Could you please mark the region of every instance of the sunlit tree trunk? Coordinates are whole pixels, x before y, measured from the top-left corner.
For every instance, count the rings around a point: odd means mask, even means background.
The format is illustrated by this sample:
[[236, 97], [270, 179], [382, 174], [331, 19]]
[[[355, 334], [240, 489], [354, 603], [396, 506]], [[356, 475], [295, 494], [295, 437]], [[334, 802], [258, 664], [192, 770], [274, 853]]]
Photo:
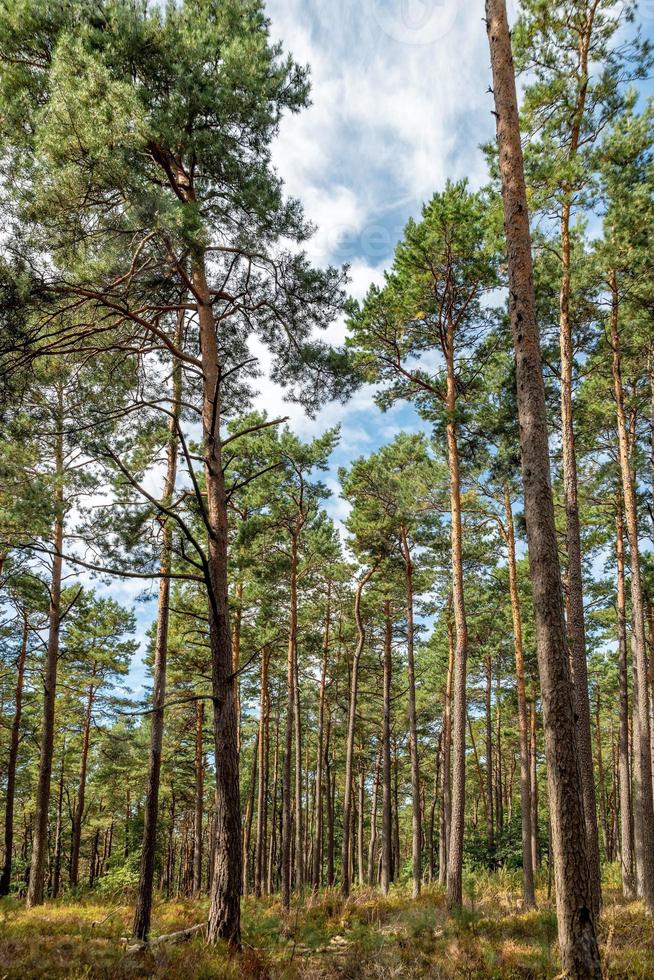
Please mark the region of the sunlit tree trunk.
[[514, 69], [505, 0], [486, 0], [486, 22], [490, 48], [509, 275], [509, 303], [516, 360], [516, 373], [525, 511], [542, 697], [554, 860], [556, 872], [558, 935], [563, 968], [573, 976], [600, 979], [601, 966], [594, 919], [593, 890], [585, 830], [583, 790], [576, 733], [575, 698], [568, 659], [562, 587], [550, 473], [547, 418], [535, 300], [530, 233]]

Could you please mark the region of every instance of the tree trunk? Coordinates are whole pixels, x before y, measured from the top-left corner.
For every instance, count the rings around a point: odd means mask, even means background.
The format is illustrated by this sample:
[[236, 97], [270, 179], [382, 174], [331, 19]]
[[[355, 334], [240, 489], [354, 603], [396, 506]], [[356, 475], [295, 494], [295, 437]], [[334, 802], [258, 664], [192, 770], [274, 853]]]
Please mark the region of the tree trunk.
[[522, 834], [523, 874], [523, 905], [527, 909], [535, 906], [534, 869], [532, 862], [531, 793], [531, 783], [529, 741], [525, 679], [521, 613], [516, 564], [514, 523], [508, 485], [505, 484], [504, 494], [509, 581], [512, 615], [514, 647], [516, 667], [516, 677], [520, 755], [521, 830]]
[[297, 581], [298, 547], [297, 535], [293, 535], [291, 543], [290, 594], [290, 613], [287, 670], [287, 705], [285, 739], [284, 758], [282, 780], [282, 829], [281, 894], [282, 908], [286, 911], [290, 910], [291, 888], [291, 852], [292, 830], [291, 788], [292, 768], [293, 730], [295, 707], [297, 622]]
[[448, 341], [446, 354], [447, 372], [447, 403], [448, 415], [447, 430], [448, 464], [450, 483], [452, 572], [452, 591], [456, 638], [453, 685], [452, 760], [452, 796], [447, 879], [448, 905], [451, 910], [462, 906], [463, 845], [465, 816], [466, 730], [466, 684], [468, 637], [464, 593], [459, 457], [455, 416], [456, 408], [456, 382], [454, 362], [454, 339], [453, 328], [451, 323], [448, 327]]
[[486, 745], [486, 786], [485, 790], [486, 808], [487, 842], [489, 854], [492, 858], [494, 850], [494, 821], [493, 798], [493, 758], [492, 735], [492, 662], [489, 656], [486, 661], [485, 715]]
[[15, 788], [16, 774], [21, 722], [24, 676], [28, 639], [28, 619], [27, 612], [23, 609], [23, 626], [20, 650], [16, 669], [15, 708], [11, 729], [9, 755], [7, 769], [7, 778], [4, 827], [4, 844], [5, 850], [3, 868], [0, 877], [0, 896], [5, 896], [9, 894], [12, 867], [13, 847]]
[[318, 725], [318, 742], [315, 773], [314, 836], [312, 870], [312, 886], [314, 890], [318, 890], [321, 883], [322, 855], [323, 803], [323, 772], [326, 681], [330, 643], [331, 582], [331, 581], [329, 579], [327, 586], [325, 621], [323, 639], [323, 650], [319, 694]]
[[452, 694], [454, 667], [454, 643], [451, 620], [448, 615], [448, 668], [446, 682], [445, 699], [443, 723], [443, 740], [441, 828], [439, 846], [439, 882], [443, 887], [447, 882], [447, 873], [451, 818], [451, 728]]
[[374, 565], [363, 575], [358, 584], [355, 593], [354, 613], [357, 633], [357, 640], [352, 663], [349, 700], [346, 748], [343, 814], [343, 827], [341, 873], [341, 892], [346, 898], [350, 891], [350, 842], [351, 832], [354, 744], [358, 687], [359, 665], [365, 642], [365, 632], [361, 612], [361, 601], [364, 588], [376, 570]]
[[[72, 886], [77, 886], [79, 873], [79, 859], [81, 840], [81, 830], [84, 813], [86, 780], [90, 737], [92, 710], [95, 693], [95, 687], [92, 681], [88, 689], [87, 700], [82, 737], [78, 789], [75, 809], [73, 815], [69, 881]], [[97, 666], [93, 664], [93, 679], [96, 672]]]
[[261, 897], [263, 888], [266, 841], [267, 817], [268, 769], [269, 727], [270, 701], [268, 675], [271, 651], [267, 645], [262, 652], [261, 671], [260, 719], [259, 726], [259, 777], [257, 807], [257, 828], [255, 850], [255, 894], [257, 898]]
[[198, 700], [196, 704], [195, 753], [195, 784], [193, 858], [193, 893], [196, 898], [200, 896], [202, 890], [203, 834], [204, 786], [204, 758], [203, 739], [204, 717], [204, 701]]
[[271, 797], [271, 831], [269, 844], [267, 874], [266, 879], [266, 891], [268, 895], [272, 894], [274, 890], [274, 867], [277, 851], [277, 798], [279, 767], [279, 739], [280, 713], [278, 708], [276, 714], [274, 760], [273, 761], [273, 781]]
[[[170, 593], [170, 573], [172, 565], [173, 523], [169, 518], [163, 523], [160, 553], [160, 573], [157, 624], [154, 655], [152, 707], [148, 775], [144, 811], [144, 824], [138, 886], [132, 932], [136, 939], [147, 942], [150, 927], [155, 863], [162, 749], [163, 745]], [[162, 494], [162, 505], [169, 508], [173, 501], [177, 471], [177, 428], [181, 409], [182, 381], [181, 363], [175, 359], [173, 363], [171, 413], [168, 426], [167, 465]], [[178, 314], [175, 342], [180, 344], [184, 321], [184, 312]]]
[[61, 873], [63, 809], [64, 781], [65, 754], [66, 748], [64, 742], [62, 750], [57, 800], [57, 816], [55, 830], [55, 842], [52, 871], [50, 894], [54, 900], [58, 897], [61, 880]]
[[331, 715], [328, 714], [325, 756], [326, 760], [326, 770], [325, 774], [328, 793], [328, 832], [327, 855], [327, 881], [329, 887], [333, 887], [335, 880], [335, 819], [334, 815], [335, 807], [335, 773], [332, 777], [330, 747]]
[[28, 908], [42, 904], [44, 896], [45, 866], [47, 847], [48, 814], [50, 799], [51, 776], [55, 726], [55, 704], [61, 615], [62, 557], [64, 530], [64, 464], [63, 423], [63, 392], [61, 387], [58, 392], [58, 431], [55, 444], [55, 516], [53, 540], [53, 554], [50, 593], [48, 638], [43, 681], [44, 685], [43, 718], [41, 733], [41, 746], [36, 796], [34, 829], [27, 901]]
[[606, 789], [606, 781], [603, 757], [602, 740], [601, 715], [601, 702], [599, 686], [596, 686], [596, 693], [595, 715], [596, 725], [596, 752], [600, 815], [606, 859], [609, 860], [610, 844], [609, 835], [607, 798]]
[[537, 751], [537, 717], [536, 700], [535, 694], [531, 702], [530, 721], [530, 786], [531, 808], [531, 837], [532, 867], [535, 871], [539, 866], [540, 857], [539, 848], [538, 790]]
[[368, 884], [372, 887], [375, 883], [376, 872], [377, 834], [377, 821], [378, 799], [382, 758], [382, 743], [380, 742], [376, 758], [372, 791], [370, 826], [370, 834], [368, 852]]
[[357, 813], [357, 858], [358, 884], [362, 887], [365, 883], [364, 839], [365, 803], [365, 771], [362, 767], [359, 777], [359, 787]]
[[240, 906], [242, 870], [237, 701], [236, 678], [233, 668], [229, 615], [227, 567], [228, 543], [227, 507], [220, 435], [221, 412], [220, 393], [221, 375], [212, 298], [206, 281], [205, 258], [203, 254], [194, 261], [193, 280], [197, 302], [203, 377], [203, 431], [207, 516], [210, 529], [207, 560], [210, 642], [211, 646], [216, 786], [215, 834], [215, 854], [207, 935], [209, 943], [223, 938], [233, 947], [240, 948]]
[[582, 566], [572, 391], [573, 381], [573, 345], [569, 311], [571, 250], [570, 235], [570, 202], [567, 194], [563, 204], [561, 223], [561, 241], [562, 271], [560, 293], [561, 414], [564, 500], [566, 521], [568, 602], [567, 630], [570, 638], [570, 659], [577, 717], [578, 754], [582, 781], [588, 859], [591, 876], [593, 911], [598, 916], [601, 904], [601, 884], [596, 799], [594, 777], [586, 653]]
[[251, 835], [257, 779], [259, 748], [259, 730], [257, 730], [253, 752], [250, 782], [243, 833], [243, 844], [242, 848], [243, 860], [242, 896], [247, 896], [249, 892], [250, 876], [250, 851]]
[[420, 894], [422, 874], [422, 860], [421, 847], [422, 837], [420, 791], [420, 777], [416, 711], [416, 697], [414, 647], [414, 609], [413, 564], [408, 536], [404, 527], [401, 532], [402, 550], [405, 566], [405, 582], [407, 625], [407, 667], [409, 742], [411, 766], [412, 804], [412, 898], [417, 898]]
[[386, 599], [384, 603], [384, 641], [383, 664], [383, 711], [382, 734], [382, 843], [381, 866], [381, 886], [383, 894], [387, 896], [392, 878], [392, 807], [391, 734], [391, 693], [392, 671], [392, 625], [390, 600]]
[[637, 505], [631, 465], [625, 415], [621, 368], [621, 359], [618, 310], [618, 290], [616, 273], [611, 272], [610, 285], [612, 298], [610, 324], [611, 328], [612, 368], [625, 520], [630, 553], [632, 614], [632, 645], [634, 657], [634, 670], [637, 684], [634, 693], [635, 715], [638, 731], [634, 730], [635, 842], [638, 891], [649, 914], [654, 914], [654, 809], [653, 805], [646, 646], [643, 595], [639, 551]]
[[509, 302], [516, 359], [517, 390], [525, 508], [542, 698], [557, 895], [558, 931], [563, 968], [575, 977], [601, 978], [601, 967], [593, 911], [593, 892], [586, 844], [583, 789], [577, 747], [574, 693], [568, 660], [562, 588], [550, 474], [547, 418], [533, 280], [531, 244], [514, 70], [505, 0], [486, 0], [486, 18], [491, 58], [509, 273]]

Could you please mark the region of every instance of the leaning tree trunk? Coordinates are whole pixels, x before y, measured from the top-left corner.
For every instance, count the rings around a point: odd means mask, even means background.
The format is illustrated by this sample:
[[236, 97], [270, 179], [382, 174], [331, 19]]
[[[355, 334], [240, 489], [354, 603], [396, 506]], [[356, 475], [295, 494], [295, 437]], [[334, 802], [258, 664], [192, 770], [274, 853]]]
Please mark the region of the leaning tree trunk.
[[564, 970], [576, 977], [601, 978], [601, 965], [595, 928], [591, 874], [586, 845], [583, 790], [576, 739], [575, 699], [568, 658], [562, 586], [550, 474], [547, 417], [535, 300], [530, 233], [514, 69], [505, 0], [486, 0], [486, 19], [491, 58], [509, 274], [509, 303], [516, 360], [516, 374], [525, 510], [542, 698], [556, 883], [559, 943]]
[[212, 298], [206, 279], [204, 255], [194, 262], [193, 279], [197, 301], [203, 380], [203, 444], [205, 472], [207, 518], [210, 530], [207, 559], [209, 611], [209, 629], [212, 665], [212, 689], [214, 709], [214, 739], [216, 783], [214, 834], [215, 853], [212, 880], [207, 936], [211, 943], [223, 938], [233, 947], [240, 948], [240, 908], [242, 863], [236, 675], [233, 669], [228, 598], [228, 517], [220, 435], [221, 413], [221, 373]]
[[14, 811], [16, 774], [21, 722], [24, 676], [29, 632], [27, 611], [23, 610], [23, 629], [20, 650], [16, 670], [15, 708], [11, 729], [9, 755], [7, 767], [7, 777], [4, 830], [4, 842], [5, 852], [2, 873], [0, 877], [0, 896], [8, 896], [11, 880], [13, 849]]
[[392, 873], [392, 813], [391, 726], [391, 692], [392, 670], [392, 625], [390, 600], [386, 599], [384, 603], [384, 641], [383, 664], [383, 711], [382, 734], [382, 838], [381, 861], [381, 887], [384, 895], [388, 894]]
[[446, 353], [447, 369], [447, 402], [448, 416], [447, 429], [448, 463], [450, 482], [452, 573], [452, 585], [453, 605], [456, 633], [453, 686], [452, 763], [452, 789], [451, 820], [448, 851], [447, 889], [448, 905], [451, 909], [461, 908], [462, 901], [463, 846], [465, 817], [466, 731], [466, 681], [468, 646], [468, 637], [464, 593], [459, 457], [455, 416], [456, 406], [456, 380], [454, 366], [454, 343], [453, 326], [448, 327], [448, 340]]
[[352, 665], [350, 687], [346, 743], [344, 796], [343, 807], [343, 826], [341, 868], [341, 894], [346, 897], [350, 894], [350, 841], [351, 837], [354, 743], [358, 687], [359, 665], [365, 642], [365, 632], [361, 612], [361, 601], [364, 587], [377, 569], [375, 565], [363, 575], [357, 586], [355, 594], [354, 612], [357, 634], [357, 640]]
[[[95, 688], [93, 682], [89, 685], [83, 729], [78, 789], [75, 809], [73, 815], [69, 881], [72, 886], [77, 886], [79, 873], [79, 860], [81, 841], [81, 830], [84, 813], [87, 769], [90, 740], [91, 721], [93, 704], [95, 693]], [[95, 678], [96, 664], [93, 664], [93, 676]]]
[[636, 684], [634, 699], [637, 724], [634, 728], [634, 766], [635, 800], [634, 813], [637, 886], [649, 914], [654, 914], [654, 812], [651, 761], [647, 663], [643, 593], [641, 576], [638, 531], [637, 502], [631, 465], [622, 386], [617, 277], [614, 271], [609, 278], [612, 298], [610, 323], [612, 355], [612, 369], [625, 519], [630, 555], [632, 614], [632, 643]]
[[[168, 518], [163, 524], [160, 552], [160, 577], [153, 673], [152, 707], [147, 785], [144, 809], [144, 824], [138, 886], [133, 924], [133, 934], [136, 939], [147, 941], [150, 927], [155, 866], [161, 763], [163, 745], [170, 593], [170, 574], [172, 565], [173, 525]], [[162, 506], [169, 508], [173, 501], [177, 471], [177, 429], [181, 409], [182, 379], [181, 364], [176, 360], [173, 364], [173, 384], [171, 410], [168, 427], [167, 464], [162, 496]], [[180, 344], [185, 314], [179, 312], [176, 327], [176, 343]]]
[[36, 795], [35, 817], [29, 882], [27, 894], [27, 907], [31, 908], [43, 903], [45, 879], [45, 864], [47, 849], [48, 819], [55, 726], [55, 705], [61, 614], [61, 601], [64, 524], [64, 451], [63, 438], [63, 393], [61, 388], [58, 393], [58, 432], [55, 445], [55, 473], [56, 485], [54, 501], [55, 513], [52, 572], [50, 586], [49, 624], [44, 676], [43, 719], [41, 733], [41, 746]]
[[511, 601], [516, 669], [516, 677], [520, 755], [521, 827], [522, 837], [523, 869], [523, 901], [525, 908], [532, 908], [535, 904], [534, 871], [532, 863], [531, 788], [529, 739], [526, 696], [521, 613], [516, 564], [514, 522], [508, 485], [505, 485], [504, 495], [510, 595]]
[[422, 857], [421, 848], [422, 838], [419, 759], [416, 714], [416, 695], [414, 649], [414, 608], [413, 563], [408, 537], [404, 527], [401, 534], [403, 558], [405, 565], [405, 582], [407, 625], [407, 671], [409, 740], [411, 768], [412, 804], [412, 898], [417, 898], [420, 894], [422, 874]]

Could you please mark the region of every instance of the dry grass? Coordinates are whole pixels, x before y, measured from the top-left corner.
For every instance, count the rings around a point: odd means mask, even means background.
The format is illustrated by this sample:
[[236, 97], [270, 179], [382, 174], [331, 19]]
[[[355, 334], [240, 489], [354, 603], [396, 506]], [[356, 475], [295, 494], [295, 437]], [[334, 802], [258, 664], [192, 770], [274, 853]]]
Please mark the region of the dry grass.
[[[89, 898], [70, 903], [56, 902], [28, 912], [23, 904], [11, 899], [0, 902], [0, 980], [30, 980], [34, 978], [92, 978], [96, 980], [135, 978], [291, 980], [422, 978], [544, 978], [558, 975], [555, 916], [544, 895], [539, 893], [539, 910], [521, 913], [514, 882], [498, 877], [468, 884], [465, 910], [455, 918], [447, 916], [443, 892], [435, 887], [426, 888], [417, 902], [399, 887], [385, 899], [372, 890], [358, 890], [346, 903], [333, 891], [305, 897], [286, 918], [276, 901], [248, 900], [244, 906], [244, 952], [235, 958], [223, 948], [208, 948], [199, 936], [182, 945], [167, 945], [138, 956], [126, 956], [121, 938], [129, 934], [132, 908], [118, 899], [113, 905]], [[607, 978], [654, 978], [654, 933], [640, 903], [624, 904], [616, 888], [607, 886], [600, 934]], [[206, 915], [206, 902], [177, 901], [156, 905], [152, 934], [168, 933], [202, 921]]]

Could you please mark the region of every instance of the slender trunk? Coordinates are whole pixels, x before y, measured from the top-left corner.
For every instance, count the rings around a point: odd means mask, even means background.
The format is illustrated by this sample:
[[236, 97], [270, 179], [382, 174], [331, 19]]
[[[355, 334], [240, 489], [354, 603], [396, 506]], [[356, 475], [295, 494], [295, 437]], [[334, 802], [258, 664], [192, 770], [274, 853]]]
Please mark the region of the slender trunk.
[[529, 742], [521, 613], [516, 564], [514, 523], [508, 485], [505, 484], [504, 495], [509, 581], [512, 614], [514, 649], [515, 656], [520, 756], [521, 829], [522, 835], [523, 877], [523, 903], [525, 908], [532, 908], [535, 904], [534, 867], [532, 860], [531, 793], [531, 784]]
[[275, 735], [275, 741], [273, 767], [273, 781], [271, 797], [271, 831], [269, 845], [267, 873], [266, 890], [268, 895], [272, 894], [274, 890], [274, 867], [277, 851], [277, 805], [279, 766], [279, 738], [280, 716], [278, 709], [276, 714]]
[[439, 845], [439, 884], [446, 885], [449, 847], [451, 816], [451, 726], [452, 696], [454, 665], [454, 642], [451, 621], [448, 616], [448, 647], [449, 651], [443, 723], [442, 795], [441, 818], [441, 829]]
[[368, 852], [368, 883], [371, 887], [375, 884], [376, 868], [377, 838], [377, 822], [378, 800], [383, 749], [382, 742], [380, 742], [376, 759], [372, 792], [370, 826], [370, 834]]
[[431, 802], [428, 830], [428, 878], [430, 884], [434, 881], [435, 871], [435, 855], [434, 844], [436, 808], [438, 803], [440, 782], [442, 743], [443, 734], [441, 729], [439, 736], [436, 752], [434, 781], [432, 803]]
[[493, 758], [492, 735], [492, 662], [489, 656], [486, 661], [485, 715], [486, 745], [486, 780], [485, 799], [487, 800], [486, 811], [487, 840], [489, 856], [493, 856], [494, 848], [494, 821], [493, 798]]
[[605, 855], [607, 862], [610, 848], [609, 843], [608, 811], [607, 807], [606, 782], [603, 757], [602, 742], [601, 713], [601, 702], [599, 686], [596, 689], [595, 717], [596, 741], [596, 752], [600, 814], [602, 830], [604, 841]]
[[292, 768], [293, 730], [295, 707], [297, 620], [297, 586], [298, 542], [297, 535], [293, 535], [291, 541], [290, 596], [290, 613], [287, 670], [287, 704], [282, 789], [282, 853], [281, 872], [282, 876], [281, 891], [282, 908], [286, 911], [290, 910], [291, 888], [291, 856], [292, 828], [291, 788]]
[[487, 817], [489, 810], [489, 804], [486, 792], [486, 787], [484, 773], [482, 769], [471, 719], [467, 713], [467, 722], [471, 745], [480, 788], [480, 798], [484, 808], [484, 811]]
[[235, 676], [235, 711], [237, 727], [236, 732], [236, 738], [237, 750], [240, 755], [241, 748], [241, 712], [240, 689], [240, 676], [238, 672], [240, 667], [241, 633], [244, 585], [242, 581], [237, 581], [234, 591], [234, 611], [231, 640], [232, 648], [232, 669]]
[[18, 751], [20, 738], [24, 676], [28, 639], [28, 619], [27, 612], [23, 609], [23, 625], [21, 645], [16, 670], [16, 683], [14, 705], [14, 715], [11, 728], [9, 755], [7, 769], [7, 779], [4, 830], [4, 844], [5, 850], [3, 867], [0, 877], [0, 896], [8, 896], [11, 880], [13, 847], [15, 788]]
[[502, 729], [502, 714], [501, 687], [499, 673], [499, 661], [498, 664], [498, 674], [496, 680], [496, 699], [495, 703], [496, 715], [496, 748], [495, 759], [496, 763], [495, 782], [495, 804], [497, 825], [499, 833], [502, 834], [504, 827], [503, 784]]
[[[172, 566], [173, 522], [169, 519], [163, 523], [160, 553], [160, 577], [153, 673], [152, 707], [147, 785], [144, 812], [144, 824], [138, 887], [133, 924], [133, 937], [143, 941], [147, 940], [150, 928], [154, 879], [161, 765], [163, 744], [170, 592], [169, 574]], [[169, 508], [173, 501], [177, 471], [177, 428], [181, 411], [182, 377], [181, 364], [176, 360], [173, 364], [172, 398], [168, 432], [167, 465], [162, 494], [162, 505]], [[176, 342], [181, 343], [185, 313], [179, 312], [176, 327]]]
[[363, 575], [358, 584], [355, 593], [354, 613], [357, 633], [357, 640], [352, 663], [349, 700], [346, 746], [343, 815], [343, 829], [341, 871], [341, 893], [347, 897], [350, 891], [350, 843], [351, 831], [354, 747], [358, 686], [359, 665], [365, 642], [365, 631], [361, 611], [361, 601], [364, 588], [376, 570], [374, 565]]
[[334, 817], [335, 805], [335, 773], [332, 777], [331, 764], [330, 735], [331, 731], [331, 715], [328, 713], [325, 756], [326, 762], [326, 770], [325, 774], [328, 800], [328, 811], [327, 815], [328, 821], [327, 866], [327, 882], [329, 887], [333, 887], [335, 879], [335, 821]]
[[465, 817], [466, 729], [466, 680], [468, 645], [468, 637], [464, 595], [462, 524], [460, 490], [459, 457], [455, 417], [456, 405], [456, 381], [454, 363], [454, 340], [452, 325], [448, 329], [448, 341], [446, 353], [447, 369], [447, 402], [448, 416], [447, 429], [448, 463], [450, 483], [452, 573], [452, 591], [456, 638], [453, 685], [452, 754], [452, 792], [447, 881], [448, 905], [450, 909], [460, 908], [462, 904], [463, 845]]
[[210, 943], [223, 938], [233, 947], [240, 948], [240, 904], [242, 869], [237, 694], [230, 636], [227, 571], [228, 537], [227, 505], [220, 434], [221, 415], [220, 364], [212, 299], [206, 280], [205, 258], [203, 254], [194, 261], [193, 280], [197, 301], [203, 376], [203, 444], [205, 471], [207, 521], [211, 531], [208, 542], [207, 563], [214, 727], [215, 768], [216, 775], [215, 852], [207, 935]]
[[44, 893], [48, 819], [55, 726], [55, 704], [61, 615], [62, 557], [64, 530], [64, 456], [63, 433], [63, 392], [61, 387], [58, 392], [57, 433], [55, 445], [55, 517], [53, 541], [53, 553], [50, 594], [48, 640], [43, 680], [44, 685], [43, 714], [39, 768], [37, 784], [34, 828], [27, 902], [28, 909], [43, 903]]
[[304, 885], [304, 826], [302, 780], [303, 771], [302, 760], [302, 740], [299, 668], [297, 640], [297, 628], [296, 626], [293, 656], [294, 684], [293, 689], [293, 721], [295, 737], [295, 818], [294, 822], [295, 832], [295, 887], [298, 892], [302, 892]]
[[584, 800], [584, 813], [587, 841], [587, 849], [591, 878], [593, 910], [597, 917], [601, 904], [601, 885], [597, 817], [587, 672], [582, 566], [575, 441], [573, 418], [573, 353], [572, 332], [569, 312], [571, 252], [570, 231], [570, 198], [565, 195], [561, 220], [561, 242], [562, 270], [560, 292], [561, 415], [564, 501], [566, 521], [568, 603], [567, 628], [570, 640], [570, 659], [576, 706], [578, 750]]
[[538, 803], [537, 756], [537, 722], [536, 701], [535, 695], [531, 703], [530, 722], [530, 744], [529, 748], [530, 764], [530, 791], [531, 813], [531, 841], [532, 867], [534, 871], [539, 865], [539, 836]]
[[327, 581], [327, 588], [325, 622], [323, 640], [323, 656], [322, 661], [319, 694], [318, 727], [318, 742], [315, 773], [314, 836], [312, 870], [312, 886], [314, 890], [319, 889], [321, 882], [322, 856], [323, 802], [323, 773], [326, 682], [330, 641], [331, 581]]
[[[86, 780], [90, 737], [92, 710], [95, 693], [95, 687], [93, 681], [89, 686], [83, 727], [78, 788], [76, 803], [73, 817], [69, 881], [72, 886], [77, 885], [79, 874], [79, 859], [81, 840], [81, 830], [84, 812]], [[93, 676], [95, 676], [96, 668], [94, 663], [93, 668]]]
[[268, 765], [270, 697], [268, 675], [271, 651], [267, 645], [262, 652], [261, 667], [261, 683], [259, 737], [259, 777], [257, 807], [257, 826], [255, 850], [255, 895], [258, 899], [262, 894], [264, 875], [264, 860], [266, 839], [267, 819]]
[[412, 897], [416, 899], [420, 895], [422, 872], [421, 836], [422, 837], [420, 792], [420, 777], [416, 709], [416, 697], [414, 647], [414, 609], [413, 564], [408, 536], [404, 527], [401, 534], [403, 556], [405, 564], [405, 582], [407, 625], [407, 667], [409, 742], [411, 766], [412, 804]]
[[622, 385], [617, 276], [613, 271], [609, 279], [612, 299], [610, 323], [611, 329], [612, 367], [625, 521], [630, 554], [632, 614], [632, 642], [636, 688], [634, 692], [635, 717], [638, 729], [634, 731], [635, 835], [637, 886], [649, 914], [654, 914], [654, 808], [653, 804], [647, 666], [643, 595], [641, 576], [638, 533], [637, 503], [631, 466]]
[[365, 798], [365, 771], [362, 767], [359, 777], [358, 810], [357, 817], [357, 855], [358, 877], [358, 884], [362, 887], [365, 883], [364, 840]]
[[257, 730], [253, 752], [250, 782], [243, 833], [243, 843], [242, 847], [243, 861], [243, 870], [242, 893], [244, 897], [248, 895], [250, 882], [250, 847], [257, 777], [259, 750], [259, 730]]
[[63, 820], [64, 771], [65, 763], [65, 752], [66, 748], [64, 742], [61, 759], [57, 800], [57, 816], [55, 830], [55, 843], [53, 861], [52, 878], [50, 892], [51, 896], [54, 900], [58, 897], [61, 880], [62, 834]]
[[525, 508], [542, 697], [554, 858], [556, 873], [559, 946], [564, 970], [579, 978], [601, 978], [601, 966], [593, 912], [593, 889], [585, 834], [579, 832], [585, 827], [583, 790], [577, 746], [574, 696], [567, 649], [562, 588], [550, 474], [547, 418], [535, 300], [529, 222], [515, 80], [505, 0], [486, 0], [486, 18], [491, 58], [509, 273], [509, 302], [516, 358], [517, 392]]
[[400, 831], [399, 826], [399, 766], [397, 738], [394, 739], [393, 763], [393, 872], [392, 877], [394, 881], [399, 877], [401, 862]]
[[204, 780], [204, 754], [203, 739], [204, 717], [204, 701], [200, 700], [196, 702], [195, 751], [195, 791], [194, 814], [193, 861], [193, 893], [196, 898], [200, 896], [202, 888], [203, 840]]
[[384, 641], [383, 664], [383, 710], [382, 733], [382, 843], [381, 866], [381, 886], [383, 894], [387, 896], [392, 876], [392, 790], [391, 781], [392, 777], [391, 766], [391, 693], [392, 671], [392, 625], [390, 600], [386, 599], [384, 603]]

